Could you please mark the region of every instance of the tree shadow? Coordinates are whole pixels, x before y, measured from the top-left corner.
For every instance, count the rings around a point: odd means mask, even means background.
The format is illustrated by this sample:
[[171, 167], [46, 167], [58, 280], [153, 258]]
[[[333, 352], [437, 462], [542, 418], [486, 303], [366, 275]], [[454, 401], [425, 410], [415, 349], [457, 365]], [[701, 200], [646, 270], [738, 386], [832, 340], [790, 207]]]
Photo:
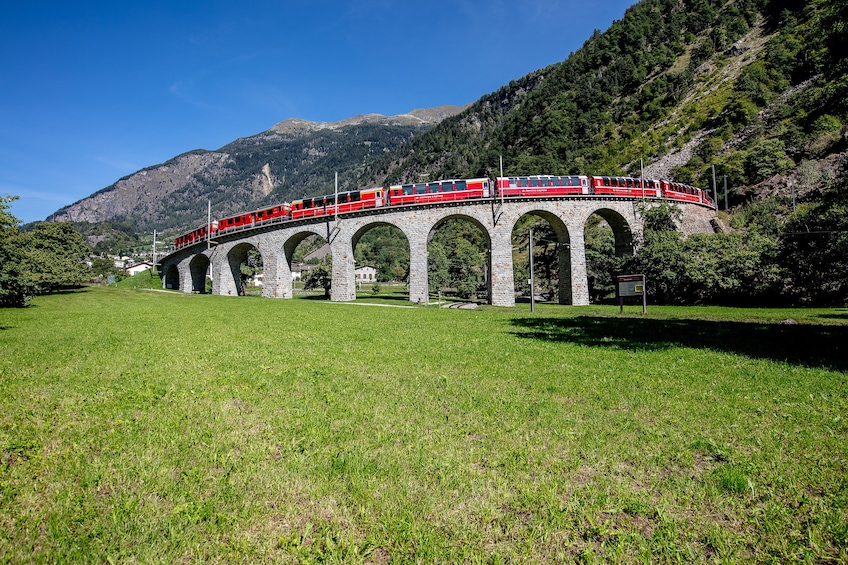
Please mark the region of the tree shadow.
[[709, 349], [804, 366], [844, 371], [848, 370], [848, 326], [793, 325], [693, 320], [624, 319], [587, 316], [573, 318], [516, 318], [511, 321], [517, 329], [512, 333], [518, 337], [555, 342], [573, 343], [586, 346], [633, 350], [664, 350], [677, 347]]
[[357, 294], [357, 300], [364, 299], [378, 299], [382, 301], [411, 302], [408, 294], [375, 294], [368, 294], [364, 293]]
[[830, 319], [835, 319], [848, 320], [848, 312], [844, 313], [821, 314], [815, 316], [819, 318]]
[[48, 289], [43, 292], [42, 295], [64, 295], [79, 294], [83, 293], [90, 292], [90, 287], [84, 286], [78, 286], [74, 287], [66, 287], [54, 289]]

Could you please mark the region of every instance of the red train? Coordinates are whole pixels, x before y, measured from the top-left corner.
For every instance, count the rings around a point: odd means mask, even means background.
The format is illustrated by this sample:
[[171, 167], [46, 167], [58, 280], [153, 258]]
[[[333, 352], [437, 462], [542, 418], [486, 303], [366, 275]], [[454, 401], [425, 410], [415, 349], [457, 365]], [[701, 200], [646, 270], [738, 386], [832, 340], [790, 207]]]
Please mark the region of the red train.
[[322, 196], [293, 201], [291, 205], [291, 220], [297, 219], [345, 213], [371, 208], [383, 206], [384, 189], [380, 187], [358, 191], [344, 192], [335, 195]]
[[206, 240], [208, 234], [224, 233], [272, 223], [339, 214], [386, 206], [416, 205], [470, 199], [530, 197], [536, 198], [570, 196], [607, 196], [625, 198], [658, 198], [716, 206], [713, 200], [704, 190], [684, 184], [663, 180], [600, 176], [568, 175], [534, 175], [514, 177], [499, 177], [493, 182], [486, 178], [444, 180], [391, 186], [387, 189], [380, 187], [302, 199], [214, 221], [208, 226], [203, 226], [175, 238], [175, 250]]

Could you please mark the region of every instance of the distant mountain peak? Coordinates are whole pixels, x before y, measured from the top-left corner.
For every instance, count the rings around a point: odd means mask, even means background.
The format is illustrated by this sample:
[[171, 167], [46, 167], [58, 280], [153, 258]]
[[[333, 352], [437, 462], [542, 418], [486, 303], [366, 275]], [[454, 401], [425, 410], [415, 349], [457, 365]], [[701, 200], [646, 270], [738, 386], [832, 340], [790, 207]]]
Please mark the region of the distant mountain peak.
[[335, 122], [315, 122], [297, 118], [292, 118], [279, 122], [270, 128], [269, 131], [280, 134], [296, 134], [308, 131], [316, 131], [326, 129], [337, 129], [348, 126], [366, 123], [374, 123], [388, 125], [417, 125], [437, 123], [448, 117], [458, 114], [469, 105], [463, 106], [442, 105], [438, 107], [426, 109], [414, 109], [407, 113], [393, 116], [387, 116], [376, 113], [363, 114]]

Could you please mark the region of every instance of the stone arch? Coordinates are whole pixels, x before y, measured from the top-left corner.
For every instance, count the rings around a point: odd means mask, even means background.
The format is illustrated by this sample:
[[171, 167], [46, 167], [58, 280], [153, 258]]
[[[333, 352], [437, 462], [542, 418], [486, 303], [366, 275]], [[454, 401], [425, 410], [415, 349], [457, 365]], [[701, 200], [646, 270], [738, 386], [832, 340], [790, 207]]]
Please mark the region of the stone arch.
[[[493, 239], [492, 234], [488, 226], [482, 221], [473, 215], [454, 211], [450, 212], [440, 216], [430, 227], [426, 233], [425, 244], [425, 248], [432, 239], [436, 231], [443, 225], [449, 221], [454, 220], [459, 220], [468, 222], [479, 230], [484, 237], [486, 248], [486, 268], [484, 272], [487, 302], [491, 304], [493, 300], [493, 290], [492, 286], [493, 276]], [[429, 256], [424, 266], [426, 273], [429, 269]]]
[[412, 256], [410, 235], [402, 226], [392, 221], [381, 218], [364, 224], [351, 235], [351, 250], [355, 252], [356, 247], [360, 240], [365, 234], [373, 229], [386, 226], [394, 228], [399, 231], [403, 235], [407, 242], [407, 246], [410, 256], [410, 269]]
[[571, 239], [567, 225], [560, 216], [548, 210], [531, 208], [518, 217], [513, 224], [512, 228], [513, 232], [517, 223], [524, 217], [530, 215], [538, 217], [548, 222], [555, 234], [557, 249], [558, 283], [557, 295], [559, 304], [572, 304], [571, 265]]
[[[295, 251], [300, 244], [307, 238], [311, 236], [320, 236], [328, 245], [327, 232], [317, 229], [310, 229], [310, 226], [306, 226], [302, 229], [298, 229], [288, 235], [282, 244], [282, 257], [277, 272], [281, 289], [280, 296], [291, 298], [293, 297], [293, 286], [292, 265]], [[332, 258], [332, 246], [330, 249], [330, 255]]]
[[294, 253], [298, 246], [308, 237], [315, 235], [319, 236], [329, 243], [326, 234], [316, 230], [311, 230], [307, 228], [300, 231], [295, 232], [287, 238], [283, 244], [283, 250], [287, 263], [291, 266], [293, 259]]
[[176, 264], [171, 263], [167, 268], [165, 272], [164, 280], [166, 289], [175, 290], [180, 290], [180, 277], [179, 270]]
[[241, 266], [247, 259], [249, 250], [255, 250], [262, 254], [261, 250], [252, 243], [247, 242], [243, 242], [235, 245], [229, 250], [226, 256], [235, 289], [235, 294], [242, 296], [246, 293], [241, 277]]
[[596, 214], [605, 220], [611, 229], [615, 239], [615, 252], [617, 256], [622, 257], [632, 256], [634, 252], [634, 246], [635, 242], [632, 228], [625, 217], [621, 213], [610, 208], [597, 208], [584, 219], [583, 225], [585, 226], [588, 221], [589, 216]]
[[191, 281], [191, 291], [195, 293], [206, 293], [206, 276], [210, 266], [210, 260], [205, 254], [199, 253], [190, 261], [189, 266]]

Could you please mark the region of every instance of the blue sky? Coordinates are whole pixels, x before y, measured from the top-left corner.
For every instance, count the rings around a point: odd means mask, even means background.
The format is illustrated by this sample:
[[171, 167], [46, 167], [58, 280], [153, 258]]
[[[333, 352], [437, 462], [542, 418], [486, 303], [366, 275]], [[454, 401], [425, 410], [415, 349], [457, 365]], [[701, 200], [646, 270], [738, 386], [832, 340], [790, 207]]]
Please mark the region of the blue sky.
[[392, 115], [445, 104], [464, 105], [532, 71], [565, 59], [597, 29], [605, 30], [634, 0], [522, 0], [392, 1], [253, 0], [233, 1], [84, 0], [80, 2], [4, 2], [0, 14], [0, 195], [18, 195], [10, 211], [25, 223], [48, 218], [51, 213], [115, 182], [121, 177], [195, 148], [216, 149], [235, 139], [260, 132], [292, 116], [313, 121], [335, 121], [365, 113]]

